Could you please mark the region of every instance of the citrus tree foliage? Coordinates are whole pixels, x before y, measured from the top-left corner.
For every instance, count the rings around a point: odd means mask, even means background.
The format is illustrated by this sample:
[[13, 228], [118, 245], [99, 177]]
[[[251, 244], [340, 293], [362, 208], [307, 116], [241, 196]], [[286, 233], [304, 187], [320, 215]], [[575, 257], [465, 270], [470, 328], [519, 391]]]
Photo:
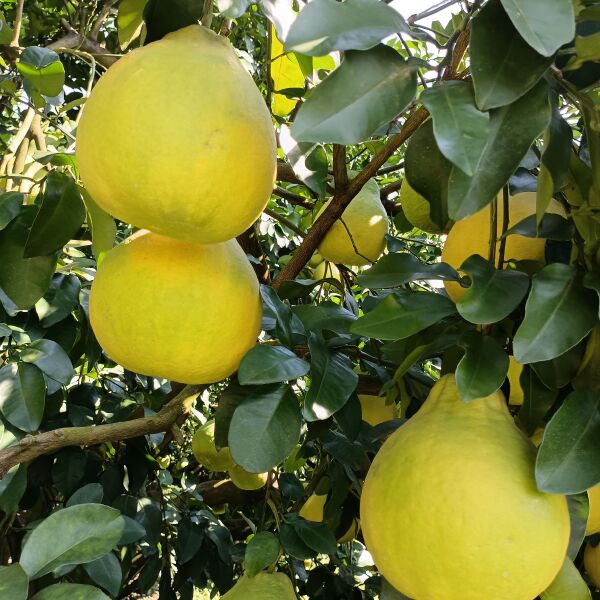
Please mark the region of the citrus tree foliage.
[[[244, 572], [250, 577], [269, 567], [288, 575], [301, 598], [401, 598], [378, 573], [364, 546], [358, 518], [362, 482], [383, 440], [416, 412], [440, 374], [453, 373], [465, 403], [502, 389], [524, 434], [542, 436], [534, 474], [540, 491], [569, 495], [572, 529], [565, 574], [581, 586], [588, 489], [600, 483], [600, 5], [593, 0], [493, 0], [448, 3], [453, 16], [426, 18], [442, 7], [405, 19], [392, 7], [376, 0], [316, 0], [300, 5], [283, 0], [217, 0], [122, 0], [118, 1], [0, 0], [0, 360], [0, 596], [13, 599], [118, 598], [153, 591], [162, 599], [193, 598], [198, 589], [224, 594]], [[88, 297], [97, 266], [110, 249], [134, 231], [104, 212], [81, 185], [74, 148], [81, 111], [96, 82], [121, 55], [198, 21], [229, 39], [270, 107], [279, 142], [276, 186], [261, 219], [238, 239], [262, 283], [263, 333], [234, 376], [210, 386], [188, 386], [127, 371], [104, 355], [88, 322]], [[374, 177], [391, 224], [382, 257], [365, 267], [328, 263], [315, 254], [324, 236], [365, 184]], [[211, 471], [192, 454], [192, 436], [207, 420], [215, 420], [215, 444], [231, 453], [230, 473]], [[484, 208], [488, 217], [452, 242], [465, 251], [459, 264], [440, 262], [445, 232]], [[387, 417], [368, 423], [358, 395], [379, 395], [387, 400]], [[528, 192], [532, 209], [521, 218], [511, 217], [511, 197]], [[536, 242], [537, 257], [512, 255], [511, 238]], [[235, 484], [237, 471], [266, 474], [257, 485]], [[230, 156], [230, 178], [245, 154]], [[321, 508], [306, 508], [308, 499], [318, 497]], [[469, 245], [479, 235], [484, 246]]]

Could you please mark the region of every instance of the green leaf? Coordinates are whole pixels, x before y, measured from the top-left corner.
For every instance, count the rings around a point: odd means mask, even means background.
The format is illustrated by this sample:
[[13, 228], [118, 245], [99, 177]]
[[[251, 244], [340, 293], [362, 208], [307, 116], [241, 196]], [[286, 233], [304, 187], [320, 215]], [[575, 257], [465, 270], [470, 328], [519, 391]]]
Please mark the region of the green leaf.
[[456, 384], [462, 400], [466, 402], [479, 398], [483, 398], [497, 391], [503, 383], [507, 374], [509, 362], [508, 356], [498, 342], [493, 337], [482, 335], [478, 332], [473, 331], [464, 335], [458, 343], [466, 349], [465, 354], [458, 364], [456, 371]]
[[489, 114], [480, 111], [475, 104], [475, 99], [472, 85], [466, 82], [454, 81], [448, 81], [427, 89], [421, 94], [420, 99], [433, 117], [433, 129], [438, 147], [444, 156], [462, 170], [469, 175], [473, 175], [485, 147], [489, 132]]
[[503, 7], [521, 36], [528, 44], [540, 54], [550, 57], [563, 45], [571, 41], [575, 34], [575, 18], [572, 0], [547, 0], [541, 3], [537, 0], [501, 0]]
[[101, 503], [104, 495], [104, 489], [100, 483], [90, 483], [80, 488], [72, 494], [66, 504], [67, 507], [80, 504], [93, 503]]
[[553, 359], [546, 361], [531, 363], [531, 366], [545, 386], [551, 389], [561, 389], [570, 383], [577, 373], [582, 362], [584, 349], [583, 344], [578, 344], [565, 353]]
[[444, 263], [424, 263], [408, 252], [384, 255], [371, 267], [359, 275], [357, 283], [364, 288], [381, 289], [396, 287], [415, 280], [447, 280], [456, 281], [460, 279], [459, 274], [450, 266]]
[[42, 297], [48, 288], [56, 266], [57, 255], [42, 256], [31, 258], [24, 258], [23, 254], [29, 231], [29, 227], [36, 211], [34, 207], [29, 206], [22, 209], [20, 214], [5, 228], [0, 233], [0, 255], [2, 259], [0, 263], [0, 286], [6, 294], [19, 309], [30, 309]]
[[73, 238], [81, 226], [85, 218], [85, 208], [77, 186], [71, 178], [57, 171], [52, 171], [47, 177], [40, 207], [32, 226], [25, 247], [24, 258], [47, 255], [61, 249], [69, 240]]
[[402, 58], [399, 53], [389, 46], [380, 45], [368, 51], [348, 51], [341, 66], [313, 89], [309, 98], [304, 102], [297, 115], [292, 130], [293, 137], [299, 142], [331, 142], [343, 144], [354, 144], [365, 140], [402, 111], [414, 98], [416, 91], [416, 68]]
[[320, 420], [328, 418], [340, 409], [348, 400], [350, 396], [355, 390], [358, 383], [358, 375], [354, 372], [350, 359], [341, 353], [331, 351], [326, 347], [322, 337], [310, 331], [308, 339], [308, 345], [311, 356], [311, 368], [310, 373], [311, 381], [309, 389], [305, 397], [304, 406], [304, 416], [307, 421]]
[[247, 574], [252, 577], [264, 569], [276, 562], [278, 558], [280, 545], [277, 537], [272, 533], [265, 531], [259, 532], [251, 539], [246, 548], [244, 560], [245, 568]]
[[380, 595], [379, 600], [412, 600], [398, 591], [386, 580], [382, 578], [381, 594]]
[[85, 564], [83, 567], [90, 578], [98, 585], [104, 589], [113, 596], [117, 596], [121, 587], [122, 575], [121, 564], [115, 555], [111, 552], [92, 562]]
[[325, 524], [306, 520], [300, 518], [292, 522], [295, 531], [303, 542], [310, 548], [321, 554], [336, 554], [336, 540], [334, 534]]
[[529, 288], [529, 278], [525, 273], [518, 271], [498, 270], [487, 260], [477, 254], [471, 256], [465, 260], [460, 269], [468, 274], [471, 280], [471, 285], [456, 303], [456, 308], [463, 318], [472, 323], [479, 324], [495, 323], [502, 320], [515, 310], [525, 296]]
[[396, 10], [377, 0], [347, 0], [342, 3], [331, 0], [313, 0], [303, 8], [291, 27], [285, 40], [285, 49], [312, 56], [321, 56], [335, 50], [368, 50], [390, 35], [400, 32], [409, 33], [409, 28], [403, 18]]
[[292, 348], [294, 344], [293, 338], [292, 327], [293, 314], [290, 307], [281, 300], [274, 289], [269, 286], [261, 285], [260, 290], [261, 296], [264, 303], [274, 316], [276, 321], [276, 334], [280, 341], [287, 347]]
[[582, 492], [600, 482], [600, 392], [578, 390], [570, 393], [547, 425], [537, 458], [535, 472], [538, 487], [542, 492], [561, 494], [572, 494]]
[[0, 509], [7, 514], [15, 513], [18, 509], [19, 503], [25, 492], [27, 485], [27, 464], [20, 464], [12, 467], [0, 481]]
[[351, 327], [351, 332], [361, 335], [386, 340], [404, 339], [420, 331], [446, 317], [456, 312], [455, 304], [445, 296], [431, 292], [392, 293], [378, 304], [376, 308], [358, 319]]
[[522, 220], [506, 231], [505, 236], [516, 234], [522, 235], [528, 237], [533, 237], [544, 238], [562, 241], [569, 241], [574, 238], [575, 230], [574, 225], [568, 220], [559, 214], [549, 213], [545, 213], [539, 225], [536, 224], [536, 215], [531, 215]]
[[121, 49], [127, 48], [131, 42], [139, 36], [141, 32], [143, 24], [143, 15], [144, 9], [148, 0], [122, 0], [118, 6], [117, 26], [118, 38]]
[[11, 43], [14, 33], [6, 21], [3, 13], [0, 11], [0, 44], [7, 45]]
[[58, 583], [45, 588], [33, 596], [32, 600], [111, 600], [102, 591], [92, 586], [82, 584], [66, 583]]
[[98, 206], [84, 189], [80, 188], [87, 212], [87, 220], [92, 236], [92, 249], [99, 266], [104, 256], [114, 245], [117, 233], [117, 226], [113, 217]]
[[80, 448], [77, 447], [73, 448], [64, 448], [57, 453], [56, 460], [52, 466], [52, 480], [55, 486], [66, 496], [70, 496], [77, 489], [85, 474], [85, 469], [87, 462], [87, 457], [85, 451]]
[[68, 316], [71, 312], [79, 303], [79, 295], [81, 288], [81, 284], [79, 280], [75, 275], [69, 274], [58, 274], [53, 280], [48, 290], [43, 297], [36, 303], [35, 308], [41, 325], [47, 328], [59, 322]]
[[169, 33], [190, 25], [194, 25], [201, 21], [203, 10], [203, 3], [196, 0], [148, 0], [143, 14], [146, 25], [147, 31], [145, 42], [147, 44], [160, 39]]
[[9, 363], [0, 369], [0, 410], [5, 418], [15, 427], [28, 432], [37, 431], [42, 420], [45, 404], [46, 388], [42, 371], [36, 366], [25, 363]]
[[306, 330], [317, 331], [321, 331], [326, 330], [344, 334], [349, 333], [351, 324], [356, 320], [355, 315], [348, 310], [330, 301], [325, 301], [318, 305], [308, 304], [294, 306], [293, 311], [295, 315], [299, 317]]
[[23, 546], [20, 562], [24, 569], [31, 579], [36, 579], [65, 565], [80, 564], [91, 562], [110, 552], [119, 540], [124, 528], [124, 520], [118, 510], [101, 504], [82, 504], [60, 510], [53, 513], [45, 519], [33, 530]]
[[73, 375], [73, 366], [68, 356], [59, 344], [51, 340], [43, 339], [39, 339], [30, 344], [21, 354], [22, 361], [36, 365], [48, 377], [47, 382], [49, 393], [55, 391], [62, 385], [67, 385], [70, 381]]
[[12, 220], [16, 218], [20, 211], [23, 204], [23, 194], [16, 192], [5, 192], [0, 194], [0, 230], [4, 229]]
[[0, 597], [12, 600], [27, 600], [29, 581], [27, 575], [19, 564], [15, 563], [10, 566], [0, 566]]
[[566, 558], [561, 569], [550, 586], [540, 594], [540, 600], [591, 600], [592, 598], [590, 590], [586, 582], [579, 571], [575, 566], [570, 558]]
[[519, 421], [524, 428], [528, 435], [532, 435], [538, 427], [542, 425], [544, 418], [556, 400], [558, 393], [557, 389], [550, 389], [544, 385], [536, 373], [530, 366], [526, 366], [523, 370], [520, 379], [520, 384], [524, 394], [524, 400], [523, 405], [519, 412]]
[[32, 85], [42, 94], [49, 97], [57, 96], [62, 90], [65, 79], [65, 71], [58, 54], [46, 48], [32, 46], [25, 49], [22, 53], [19, 60], [16, 64], [17, 68], [27, 81]]
[[279, 347], [262, 344], [254, 347], [243, 358], [238, 371], [238, 380], [243, 385], [257, 385], [294, 380], [308, 373], [310, 366], [307, 362], [299, 358], [290, 350], [284, 347]]
[[554, 263], [545, 267], [534, 276], [531, 291], [525, 307], [525, 318], [515, 334], [513, 345], [515, 358], [518, 362], [525, 364], [547, 360], [560, 356], [579, 342], [587, 335], [598, 320], [598, 303], [592, 292], [588, 292], [583, 286], [580, 278], [573, 267], [559, 263]]
[[567, 556], [573, 560], [577, 557], [586, 535], [586, 527], [589, 515], [589, 500], [587, 492], [567, 496], [567, 501], [569, 510], [571, 530], [569, 544], [567, 552]]
[[302, 540], [296, 531], [293, 525], [285, 521], [282, 525], [280, 532], [280, 537], [281, 543], [286, 553], [300, 560], [304, 560], [316, 556], [316, 552]]
[[[451, 162], [442, 154], [438, 147], [433, 130], [433, 121], [429, 119], [410, 137], [405, 154], [405, 169], [406, 179], [411, 187], [429, 202], [431, 219], [442, 231], [446, 229], [449, 220], [448, 211], [448, 181], [453, 167]], [[431, 177], [434, 172], [436, 177]]]
[[502, 7], [500, 0], [492, 0], [485, 4], [473, 21], [470, 46], [471, 66], [476, 102], [481, 110], [488, 110], [508, 105], [519, 99], [538, 82], [552, 62], [552, 58], [544, 57], [531, 48], [521, 37]]
[[243, 15], [252, 2], [252, 0], [217, 0], [218, 11], [226, 18], [235, 19]]
[[295, 395], [289, 386], [280, 384], [261, 387], [244, 399], [236, 409], [229, 427], [228, 440], [230, 451], [235, 462], [249, 472], [260, 473], [268, 471], [285, 459], [293, 450], [300, 437], [301, 417], [300, 409]]
[[581, 36], [577, 36], [575, 40], [575, 50], [576, 54], [569, 62], [564, 69], [566, 71], [575, 70], [581, 68], [587, 61], [600, 62], [600, 31], [589, 35]]

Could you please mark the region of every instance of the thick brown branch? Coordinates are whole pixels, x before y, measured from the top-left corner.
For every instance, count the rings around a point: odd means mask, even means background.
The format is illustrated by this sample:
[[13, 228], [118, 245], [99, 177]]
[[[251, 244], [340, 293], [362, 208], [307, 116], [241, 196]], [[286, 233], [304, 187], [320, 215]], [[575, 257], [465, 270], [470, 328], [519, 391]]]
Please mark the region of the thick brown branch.
[[296, 251], [291, 261], [286, 266], [274, 282], [273, 287], [277, 289], [283, 281], [294, 279], [310, 259], [314, 252], [325, 235], [334, 223], [342, 214], [346, 207], [370, 178], [376, 175], [377, 171], [402, 144], [411, 136], [426, 119], [429, 114], [425, 108], [420, 108], [409, 117], [400, 131], [391, 138], [386, 145], [356, 177], [350, 181], [346, 191], [339, 195], [335, 196], [321, 215], [315, 222], [302, 243]]
[[285, 162], [279, 161], [277, 163], [277, 172], [276, 177], [277, 181], [283, 181], [291, 183], [303, 184], [301, 180], [296, 176], [291, 166]]
[[105, 67], [109, 67], [117, 61], [119, 57], [109, 55], [106, 48], [97, 42], [81, 35], [77, 32], [73, 30], [64, 36], [47, 46], [50, 50], [59, 51], [62, 49], [80, 49], [94, 56], [98, 62]]
[[31, 461], [40, 456], [51, 453], [68, 446], [91, 446], [103, 443], [134, 438], [150, 434], [163, 432], [167, 431], [180, 416], [189, 412], [193, 403], [203, 387], [198, 385], [188, 385], [177, 396], [170, 401], [154, 416], [95, 426], [62, 428], [34, 435], [27, 435], [15, 445], [0, 451], [0, 479], [14, 465]]

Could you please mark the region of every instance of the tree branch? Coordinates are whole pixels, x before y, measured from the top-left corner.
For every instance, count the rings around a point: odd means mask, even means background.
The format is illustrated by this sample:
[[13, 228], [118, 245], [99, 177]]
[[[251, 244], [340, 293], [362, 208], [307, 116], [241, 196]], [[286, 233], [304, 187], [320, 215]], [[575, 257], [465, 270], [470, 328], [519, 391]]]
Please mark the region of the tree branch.
[[13, 23], [14, 30], [12, 39], [9, 46], [15, 47], [19, 47], [19, 40], [20, 32], [22, 21], [23, 14], [24, 0], [19, 0], [17, 4], [14, 25]]
[[263, 212], [272, 218], [278, 221], [286, 227], [301, 237], [305, 237], [306, 233], [289, 220], [283, 216], [272, 210], [266, 207]]
[[28, 434], [15, 445], [0, 451], [0, 480], [13, 465], [31, 461], [40, 456], [48, 454], [65, 447], [74, 446], [91, 446], [108, 442], [124, 440], [167, 431], [180, 416], [189, 413], [192, 405], [204, 386], [196, 385], [188, 385], [170, 401], [154, 416], [95, 426], [61, 428], [35, 435]]
[[107, 68], [116, 62], [119, 57], [108, 54], [107, 49], [96, 41], [87, 38], [75, 30], [71, 28], [68, 23], [62, 23], [69, 26], [69, 33], [48, 45], [47, 48], [51, 50], [58, 51], [62, 49], [80, 49], [92, 55], [96, 58], [97, 62]]
[[90, 40], [96, 41], [102, 25], [110, 13], [113, 6], [116, 2], [116, 0], [105, 0], [102, 8], [90, 31], [89, 36]]
[[285, 189], [278, 186], [274, 187], [273, 194], [287, 200], [292, 204], [300, 206], [312, 210], [314, 207], [313, 203], [307, 199], [299, 195], [293, 193]]

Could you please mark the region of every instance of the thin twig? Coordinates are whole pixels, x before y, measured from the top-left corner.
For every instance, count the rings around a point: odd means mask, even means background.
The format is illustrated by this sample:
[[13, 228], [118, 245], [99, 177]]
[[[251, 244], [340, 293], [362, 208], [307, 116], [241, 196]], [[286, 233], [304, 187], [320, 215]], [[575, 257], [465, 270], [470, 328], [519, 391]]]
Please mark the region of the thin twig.
[[273, 191], [273, 194], [287, 200], [291, 203], [295, 205], [301, 206], [307, 209], [312, 210], [314, 209], [314, 204], [307, 199], [303, 197], [278, 186], [276, 186]]
[[275, 211], [272, 210], [266, 207], [263, 212], [269, 216], [283, 224], [286, 227], [291, 230], [299, 236], [303, 238], [306, 236], [306, 233], [289, 220]]
[[498, 256], [498, 269], [504, 269], [504, 261], [507, 239], [505, 235], [508, 229], [510, 220], [509, 207], [509, 189], [507, 184], [503, 188], [503, 215], [502, 228]]
[[13, 26], [14, 27], [13, 36], [10, 43], [10, 46], [15, 47], [19, 47], [19, 41], [20, 31], [22, 23], [24, 3], [24, 0], [18, 0], [16, 9], [15, 20]]
[[116, 0], [105, 0], [102, 8], [90, 31], [89, 36], [90, 40], [96, 41], [101, 28], [104, 22], [109, 15], [112, 8], [116, 2]]

